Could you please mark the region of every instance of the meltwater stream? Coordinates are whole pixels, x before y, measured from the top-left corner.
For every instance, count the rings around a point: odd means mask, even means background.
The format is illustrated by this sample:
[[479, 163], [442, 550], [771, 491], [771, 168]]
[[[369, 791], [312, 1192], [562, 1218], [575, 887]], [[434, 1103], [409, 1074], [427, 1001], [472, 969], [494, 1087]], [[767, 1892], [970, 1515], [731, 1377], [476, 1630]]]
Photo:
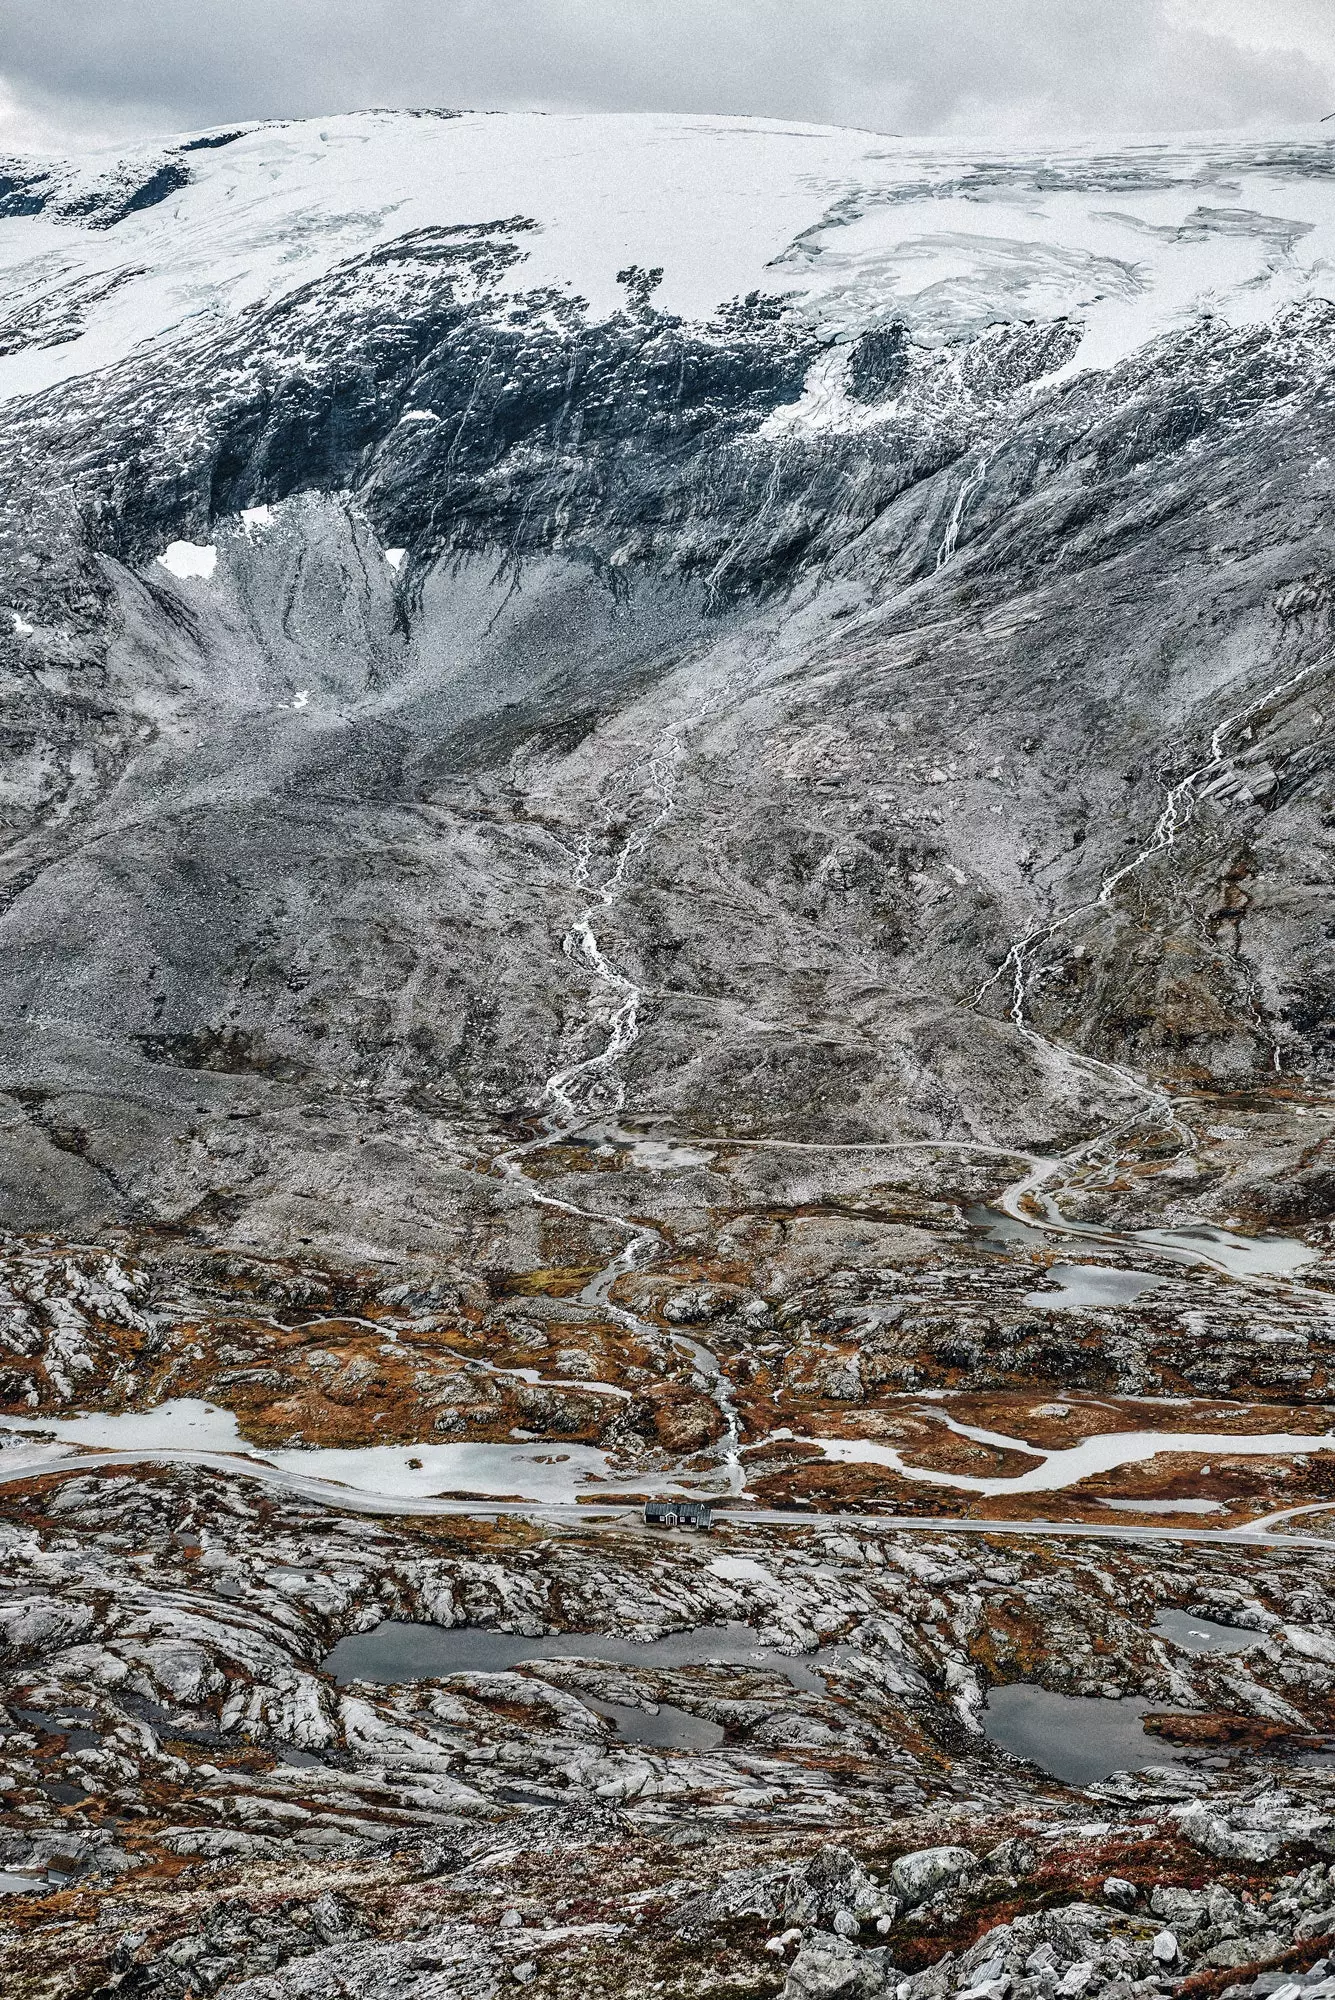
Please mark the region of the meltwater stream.
[[[624, 1233], [627, 1240], [581, 1291], [578, 1297], [652, 1342], [664, 1332], [612, 1298], [616, 1283], [666, 1243], [652, 1223], [586, 1208], [544, 1190], [521, 1163], [560, 1140], [574, 1137], [597, 1120], [613, 1121], [600, 1129], [612, 1131], [627, 1094], [619, 1064], [638, 1039], [642, 988], [606, 956], [594, 919], [609, 911], [622, 893], [631, 863], [676, 809], [674, 771], [684, 753], [686, 734], [714, 704], [711, 700], [703, 710], [668, 728], [664, 740], [625, 774], [625, 783], [644, 772], [653, 809], [644, 825], [633, 828], [619, 844], [611, 867], [600, 887], [592, 879], [593, 836], [586, 836], [572, 862], [571, 886], [589, 898], [562, 943], [568, 958], [582, 960], [594, 978], [584, 1026], [600, 1025], [605, 1039], [596, 1051], [559, 1067], [547, 1077], [539, 1102], [540, 1133], [498, 1155], [495, 1164], [508, 1179], [523, 1187], [533, 1202]], [[709, 1348], [680, 1331], [669, 1330], [665, 1336], [690, 1359], [699, 1385], [717, 1405], [724, 1423], [716, 1454], [725, 1491], [736, 1497], [745, 1483], [740, 1463], [740, 1422], [730, 1381]]]

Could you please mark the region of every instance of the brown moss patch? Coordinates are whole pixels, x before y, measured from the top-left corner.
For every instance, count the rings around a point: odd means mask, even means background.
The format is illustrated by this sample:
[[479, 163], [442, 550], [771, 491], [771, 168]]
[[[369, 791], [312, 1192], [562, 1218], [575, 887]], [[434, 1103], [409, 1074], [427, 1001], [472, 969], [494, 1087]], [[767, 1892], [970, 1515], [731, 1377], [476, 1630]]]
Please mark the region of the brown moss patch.
[[1255, 1748], [1322, 1749], [1327, 1741], [1323, 1736], [1298, 1731], [1287, 1725], [1250, 1716], [1229, 1713], [1201, 1714], [1164, 1713], [1144, 1716], [1143, 1729], [1169, 1742], [1190, 1747], [1231, 1746]]
[[603, 1267], [602, 1263], [568, 1266], [541, 1267], [526, 1271], [512, 1272], [490, 1272], [485, 1275], [488, 1289], [495, 1298], [544, 1296], [556, 1298], [566, 1298], [578, 1294]]
[[911, 1481], [888, 1467], [863, 1463], [845, 1464], [823, 1461], [793, 1465], [750, 1482], [750, 1490], [758, 1504], [778, 1507], [796, 1505], [874, 1512], [960, 1517], [966, 1513], [968, 1498], [949, 1489]]
[[1192, 1974], [1176, 1990], [1177, 2000], [1207, 2000], [1234, 1985], [1246, 1986], [1267, 1971], [1302, 1971], [1315, 1964], [1318, 1959], [1329, 1957], [1335, 1949], [1335, 1934], [1324, 1934], [1294, 1946], [1280, 1954], [1236, 1967]]

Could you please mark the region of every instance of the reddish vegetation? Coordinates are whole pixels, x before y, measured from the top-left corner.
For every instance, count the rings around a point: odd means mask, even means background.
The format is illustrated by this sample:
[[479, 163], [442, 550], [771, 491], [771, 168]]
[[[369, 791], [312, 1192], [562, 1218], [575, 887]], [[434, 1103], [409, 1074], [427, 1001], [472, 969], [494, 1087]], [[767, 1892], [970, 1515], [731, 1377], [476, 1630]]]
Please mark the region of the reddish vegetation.
[[[1265, 1897], [1271, 1884], [1266, 1874], [1219, 1867], [1184, 1841], [1170, 1836], [1132, 1842], [1115, 1836], [1046, 1854], [1020, 1887], [966, 1898], [955, 1923], [916, 1933], [911, 1918], [888, 1938], [894, 1963], [908, 1973], [930, 1966], [946, 1952], [964, 1952], [987, 1931], [1037, 1909], [1059, 1907], [1073, 1901], [1102, 1902], [1102, 1883], [1112, 1874], [1131, 1881], [1146, 1901], [1156, 1885], [1201, 1889], [1209, 1881], [1219, 1882], [1246, 1900]], [[1312, 1963], [1331, 1949], [1335, 1939], [1314, 1939], [1255, 1969], [1292, 1968]], [[1197, 1977], [1211, 1983], [1200, 1986], [1188, 1979], [1176, 1993], [1211, 1995], [1255, 1975], [1246, 1967]]]
[[1144, 1716], [1143, 1728], [1167, 1741], [1189, 1747], [1219, 1745], [1277, 1748], [1281, 1747], [1321, 1749], [1326, 1739], [1322, 1736], [1295, 1730], [1290, 1726], [1249, 1716], [1224, 1713], [1206, 1715], [1165, 1713]]
[[869, 1464], [843, 1464], [819, 1461], [797, 1464], [750, 1480], [750, 1490], [759, 1505], [776, 1506], [800, 1504], [867, 1511], [883, 1510], [888, 1514], [918, 1514], [957, 1517], [968, 1512], [969, 1495], [956, 1494], [949, 1489], [910, 1480], [888, 1468]]
[[1300, 1972], [1335, 1951], [1335, 1934], [1325, 1934], [1305, 1941], [1273, 1957], [1218, 1971], [1203, 1971], [1190, 1975], [1176, 1989], [1175, 2000], [1207, 2000], [1233, 1986], [1245, 1986], [1267, 1971]]

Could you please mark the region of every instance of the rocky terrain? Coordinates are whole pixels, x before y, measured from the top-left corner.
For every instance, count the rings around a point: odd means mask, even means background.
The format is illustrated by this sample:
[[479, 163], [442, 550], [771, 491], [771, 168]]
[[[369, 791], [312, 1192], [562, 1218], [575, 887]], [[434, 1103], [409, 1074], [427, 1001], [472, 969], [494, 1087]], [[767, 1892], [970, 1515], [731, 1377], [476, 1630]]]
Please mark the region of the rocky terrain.
[[[529, 1519], [383, 1525], [258, 1496], [245, 1477], [136, 1469], [36, 1481], [6, 1498], [1, 1864], [19, 1890], [0, 1952], [15, 1994], [364, 1993], [407, 1979], [424, 1993], [489, 1993], [514, 1980], [544, 1992], [948, 1993], [1000, 1981], [996, 1994], [1160, 1993], [1191, 1971], [1310, 1967], [1335, 1924], [1335, 1764], [1320, 1751], [1335, 1725], [1329, 1552], [906, 1537], [831, 1523], [667, 1542], [642, 1529], [554, 1529]], [[1166, 1740], [1200, 1744], [1205, 1755], [1149, 1746], [1141, 1768], [1074, 1792], [1011, 1757], [981, 1730], [987, 1686], [1020, 1679], [1102, 1703], [1141, 1695]], [[381, 1683], [323, 1663], [335, 1644], [388, 1618], [509, 1633], [516, 1666]], [[648, 1642], [699, 1624], [747, 1633], [757, 1665], [603, 1664], [604, 1634]], [[1248, 1651], [1197, 1655], [1155, 1631], [1173, 1605], [1247, 1634]]]
[[[0, 161], [0, 1291], [0, 1983], [23, 2000], [502, 1993], [1005, 2000], [1334, 1993], [1335, 1185], [1331, 957], [1335, 155], [1321, 137], [999, 152], [737, 120], [371, 114], [186, 136], [127, 156]], [[712, 1538], [652, 1535], [638, 1510], [655, 1493], [712, 1500]]]

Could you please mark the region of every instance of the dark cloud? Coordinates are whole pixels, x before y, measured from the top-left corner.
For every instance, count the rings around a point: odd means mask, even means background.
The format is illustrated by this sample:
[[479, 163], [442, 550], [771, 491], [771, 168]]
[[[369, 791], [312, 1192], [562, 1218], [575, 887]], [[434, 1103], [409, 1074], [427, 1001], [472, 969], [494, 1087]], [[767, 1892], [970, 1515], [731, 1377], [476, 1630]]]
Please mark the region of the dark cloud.
[[97, 0], [6, 0], [0, 71], [28, 122], [99, 132], [180, 128], [244, 118], [302, 116], [378, 103], [737, 112], [918, 133], [969, 131], [1000, 133], [1254, 126], [1314, 118], [1332, 107], [1335, 43], [1312, 28], [1311, 0], [1252, 0], [1242, 27], [1233, 0]]

